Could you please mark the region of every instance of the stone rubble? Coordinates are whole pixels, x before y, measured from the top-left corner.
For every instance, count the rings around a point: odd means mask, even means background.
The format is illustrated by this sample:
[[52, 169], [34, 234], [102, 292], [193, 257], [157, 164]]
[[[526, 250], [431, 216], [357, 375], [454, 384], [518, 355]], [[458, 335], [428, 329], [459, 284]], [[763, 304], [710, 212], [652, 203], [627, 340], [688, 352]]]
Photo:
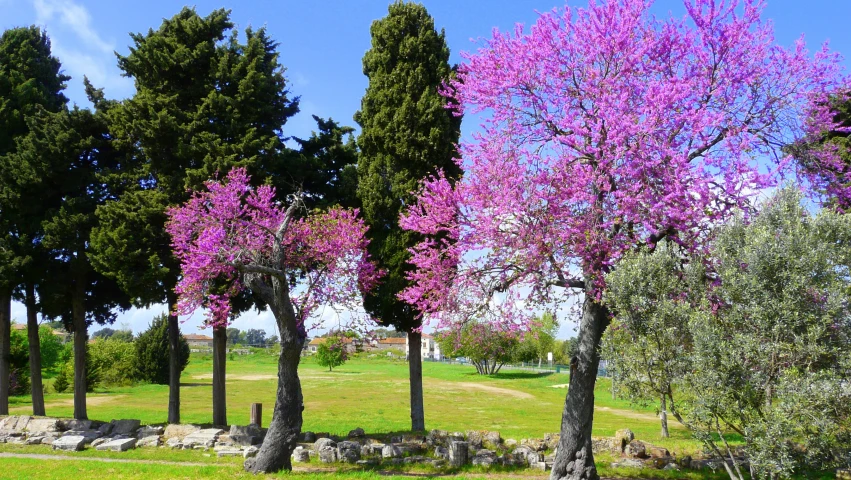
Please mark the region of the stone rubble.
[[[502, 439], [499, 432], [482, 430], [459, 432], [433, 430], [424, 435], [412, 434], [370, 437], [362, 428], [354, 428], [343, 438], [327, 433], [301, 432], [299, 444], [292, 454], [293, 463], [347, 463], [361, 466], [429, 464], [437, 468], [457, 468], [470, 464], [487, 468], [495, 465], [546, 470], [551, 469], [560, 438], [558, 433], [547, 434], [542, 439]], [[37, 417], [18, 415], [0, 418], [0, 442], [33, 445], [51, 445], [54, 450], [79, 451], [87, 448], [121, 452], [136, 448], [198, 449], [220, 457], [242, 456], [246, 459], [256, 456], [267, 432], [256, 425], [233, 425], [227, 430], [190, 425], [143, 425], [136, 419], [118, 419], [107, 422]], [[664, 469], [668, 470], [718, 468], [720, 464], [712, 459], [693, 459], [688, 456], [673, 457], [667, 449], [637, 440], [630, 429], [617, 430], [614, 438], [594, 438], [591, 445], [594, 453], [607, 452], [616, 456], [615, 467]], [[579, 460], [585, 455], [584, 450], [577, 454], [575, 465], [580, 466]]]

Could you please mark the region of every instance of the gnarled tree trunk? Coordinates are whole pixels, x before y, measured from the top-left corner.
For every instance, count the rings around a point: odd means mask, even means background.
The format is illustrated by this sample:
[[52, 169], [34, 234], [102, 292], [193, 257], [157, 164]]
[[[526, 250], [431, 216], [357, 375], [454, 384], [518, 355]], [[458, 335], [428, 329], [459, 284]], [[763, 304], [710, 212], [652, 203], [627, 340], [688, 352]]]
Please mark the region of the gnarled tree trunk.
[[10, 390], [10, 376], [11, 372], [10, 363], [10, 342], [11, 320], [11, 290], [7, 287], [0, 287], [0, 415], [9, 415], [8, 405]]
[[667, 411], [666, 398], [663, 393], [660, 397], [660, 409], [661, 431], [661, 438], [670, 438], [668, 424]]
[[292, 470], [291, 455], [296, 446], [302, 425], [303, 397], [297, 370], [304, 341], [306, 337], [303, 328], [299, 330], [294, 309], [290, 298], [286, 281], [275, 278], [271, 279], [271, 286], [256, 276], [248, 280], [253, 293], [269, 305], [276, 319], [280, 336], [281, 351], [278, 366], [278, 383], [276, 400], [268, 430], [263, 443], [256, 457], [247, 459], [244, 466], [246, 471], [257, 473], [269, 473], [281, 470]]
[[413, 331], [408, 333], [409, 353], [408, 357], [409, 371], [410, 397], [410, 413], [412, 425], [412, 431], [425, 431], [422, 377], [422, 358], [421, 354], [422, 344], [422, 333]]
[[46, 416], [45, 409], [41, 370], [41, 356], [40, 349], [39, 328], [37, 320], [37, 315], [35, 293], [33, 284], [28, 282], [25, 287], [25, 297], [29, 351], [30, 378], [33, 415], [42, 416]]
[[74, 360], [74, 418], [80, 420], [87, 420], [86, 393], [86, 358], [87, 334], [85, 304], [85, 284], [79, 277], [74, 283], [72, 294], [72, 317], [74, 332], [73, 338]]
[[180, 423], [180, 363], [179, 359], [180, 349], [179, 338], [180, 334], [177, 313], [177, 297], [171, 286], [167, 295], [168, 313], [167, 322], [169, 353], [169, 392], [168, 415], [168, 423], [172, 424], [176, 424]]
[[[599, 347], [602, 336], [610, 321], [608, 310], [594, 299], [594, 295], [586, 289], [583, 311], [578, 337], [578, 352], [571, 363], [571, 375], [563, 414], [560, 439], [556, 456], [550, 478], [554, 480], [595, 480], [599, 479], [593, 457], [591, 438], [594, 408], [594, 389], [599, 363]], [[586, 281], [590, 286], [593, 281]]]
[[217, 426], [227, 426], [226, 400], [226, 388], [225, 384], [226, 376], [226, 365], [227, 343], [226, 327], [222, 326], [213, 327], [213, 369], [212, 390], [213, 412], [213, 424]]

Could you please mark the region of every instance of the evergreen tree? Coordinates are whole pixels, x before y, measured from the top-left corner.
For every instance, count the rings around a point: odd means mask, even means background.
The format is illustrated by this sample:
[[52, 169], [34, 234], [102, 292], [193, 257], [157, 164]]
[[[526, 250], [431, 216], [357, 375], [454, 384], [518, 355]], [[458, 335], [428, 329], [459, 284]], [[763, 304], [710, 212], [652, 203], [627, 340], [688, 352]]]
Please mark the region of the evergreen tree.
[[453, 75], [443, 31], [436, 32], [432, 18], [421, 4], [397, 2], [390, 5], [388, 16], [371, 25], [372, 45], [363, 58], [363, 71], [370, 81], [355, 120], [363, 128], [357, 142], [360, 148], [357, 192], [369, 230], [371, 255], [386, 272], [379, 287], [365, 298], [365, 307], [379, 323], [408, 333], [410, 352], [409, 358], [412, 430], [425, 430], [422, 394], [421, 335], [418, 328], [422, 325], [415, 309], [396, 297], [408, 284], [406, 273], [410, 270], [408, 250], [421, 239], [416, 234], [399, 228], [398, 220], [403, 208], [413, 203], [420, 180], [442, 168], [449, 179], [457, 179], [462, 171], [453, 161], [460, 132], [460, 119], [445, 108], [447, 100], [438, 93], [441, 85]]
[[[135, 341], [136, 355], [136, 371], [140, 380], [156, 384], [169, 384], [170, 375], [169, 370], [169, 345], [168, 318], [166, 314], [155, 317], [148, 329], [141, 333]], [[179, 371], [183, 371], [189, 360], [190, 350], [186, 339], [180, 334], [179, 341], [179, 350], [178, 363]]]
[[42, 156], [60, 159], [65, 164], [49, 178], [51, 189], [60, 195], [61, 201], [57, 210], [43, 222], [44, 236], [42, 242], [57, 265], [48, 274], [52, 279], [50, 284], [43, 285], [42, 311], [46, 316], [63, 318], [66, 326], [74, 335], [74, 418], [86, 420], [86, 391], [94, 387], [87, 383], [85, 354], [88, 326], [94, 323], [107, 324], [115, 322], [115, 309], [125, 309], [130, 307], [128, 299], [115, 282], [92, 269], [89, 255], [91, 248], [90, 236], [98, 221], [95, 213], [98, 206], [111, 199], [120, 188], [109, 181], [124, 158], [115, 150], [107, 132], [105, 115], [100, 111], [81, 110], [75, 107], [72, 111], [65, 111], [47, 116], [38, 131], [31, 131], [27, 139], [34, 144], [33, 150]]
[[45, 264], [49, 259], [39, 241], [42, 236], [41, 223], [50, 210], [57, 207], [59, 200], [58, 193], [46, 187], [44, 180], [59, 166], [61, 159], [40, 154], [28, 137], [32, 129], [38, 127], [45, 117], [66, 109], [67, 99], [62, 92], [69, 77], [60, 73], [61, 64], [51, 53], [50, 41], [45, 32], [34, 26], [6, 30], [0, 39], [0, 175], [0, 226], [3, 233], [1, 241], [4, 258], [0, 259], [0, 333], [0, 413], [7, 413], [8, 375], [7, 355], [8, 349], [9, 306], [12, 290], [18, 288], [16, 296], [26, 305], [29, 352], [29, 366], [32, 385], [33, 415], [45, 415], [42, 383], [37, 316], [39, 308], [36, 297], [36, 287], [45, 280]]
[[[148, 34], [131, 34], [134, 43], [128, 56], [119, 56], [119, 66], [126, 75], [134, 79], [137, 94], [111, 111], [110, 130], [120, 144], [133, 153], [133, 171], [125, 176], [133, 186], [116, 201], [99, 208], [98, 215], [103, 225], [93, 236], [95, 268], [117, 281], [139, 306], [167, 302], [170, 313], [176, 310], [175, 287], [179, 273], [164, 226], [166, 209], [188, 199], [187, 189], [196, 189], [212, 176], [224, 174], [234, 166], [245, 166], [252, 172], [270, 172], [284, 164], [281, 155], [284, 148], [281, 129], [288, 119], [298, 111], [298, 100], [289, 98], [283, 68], [278, 62], [277, 45], [263, 30], [247, 29], [242, 43], [229, 18], [229, 10], [219, 9], [202, 18], [192, 9], [185, 9]], [[168, 421], [179, 423], [178, 323], [176, 317], [169, 317], [171, 372]], [[214, 424], [226, 424], [224, 402], [224, 353], [214, 356]], [[214, 329], [217, 351], [225, 347], [225, 325]], [[257, 175], [258, 181], [265, 181], [266, 175]]]

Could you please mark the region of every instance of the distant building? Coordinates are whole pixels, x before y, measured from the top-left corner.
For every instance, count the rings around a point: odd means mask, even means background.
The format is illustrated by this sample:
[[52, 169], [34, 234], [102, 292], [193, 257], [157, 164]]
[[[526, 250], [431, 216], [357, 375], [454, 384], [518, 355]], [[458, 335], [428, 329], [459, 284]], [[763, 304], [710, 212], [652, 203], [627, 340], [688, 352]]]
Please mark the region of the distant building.
[[407, 339], [399, 337], [391, 337], [377, 340], [374, 344], [374, 348], [378, 350], [386, 350], [395, 349], [402, 350], [404, 349], [407, 354]]
[[[346, 347], [346, 352], [352, 353], [369, 349], [369, 345], [360, 339], [355, 339], [347, 337], [343, 337], [343, 342]], [[307, 350], [311, 353], [316, 353], [318, 346], [324, 343], [329, 337], [317, 337], [312, 339], [307, 346]]]
[[[441, 355], [440, 347], [439, 345], [433, 336], [423, 333], [421, 336], [421, 358], [428, 359], [441, 360]], [[409, 344], [408, 344], [407, 335], [405, 339], [405, 348], [406, 358], [409, 354]]]
[[213, 338], [205, 335], [193, 334], [184, 335], [190, 349], [195, 348], [206, 348], [213, 349]]

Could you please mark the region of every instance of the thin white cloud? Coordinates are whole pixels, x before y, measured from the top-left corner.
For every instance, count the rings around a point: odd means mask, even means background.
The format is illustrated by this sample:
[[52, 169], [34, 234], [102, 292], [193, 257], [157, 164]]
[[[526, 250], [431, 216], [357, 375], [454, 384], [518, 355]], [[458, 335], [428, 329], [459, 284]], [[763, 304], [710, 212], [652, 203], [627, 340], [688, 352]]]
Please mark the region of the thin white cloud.
[[102, 39], [92, 25], [91, 17], [86, 8], [69, 0], [33, 0], [33, 4], [37, 17], [37, 22], [42, 25], [49, 26], [55, 18], [65, 27], [69, 29], [88, 46], [106, 53], [111, 53], [115, 50], [112, 44]]

